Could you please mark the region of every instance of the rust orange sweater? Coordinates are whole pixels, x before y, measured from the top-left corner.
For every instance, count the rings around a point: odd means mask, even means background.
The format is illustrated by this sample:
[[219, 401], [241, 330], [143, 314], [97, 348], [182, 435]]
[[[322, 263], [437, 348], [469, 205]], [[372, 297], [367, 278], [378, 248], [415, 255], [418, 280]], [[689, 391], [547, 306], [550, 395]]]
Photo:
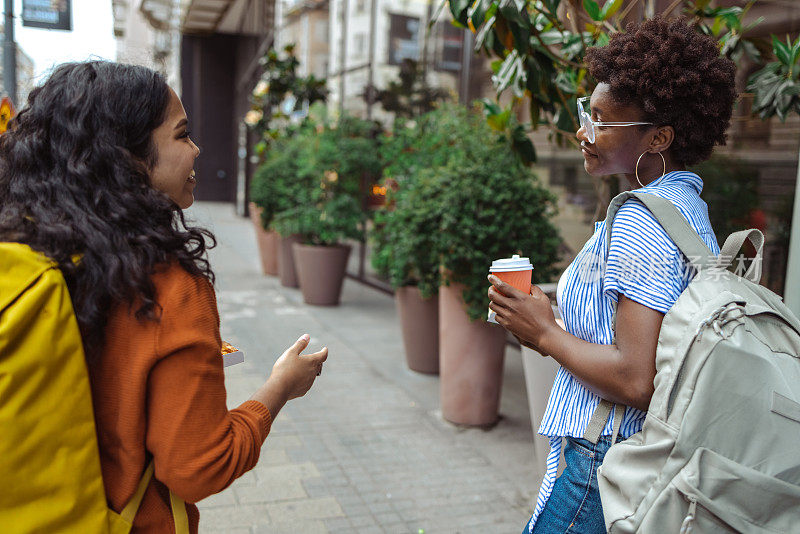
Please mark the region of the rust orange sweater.
[[168, 489], [186, 501], [191, 532], [197, 532], [199, 515], [195, 502], [222, 490], [255, 465], [271, 424], [270, 412], [260, 402], [248, 401], [231, 411], [227, 410], [218, 315], [213, 288], [207, 280], [191, 275], [176, 264], [161, 270], [153, 277], [161, 310], [159, 322], [136, 320], [133, 309], [124, 304], [111, 311], [106, 331], [106, 342], [99, 362], [89, 366], [104, 482], [110, 507], [119, 512], [131, 498], [150, 459], [154, 460], [155, 472], [135, 519], [133, 532], [174, 532]]

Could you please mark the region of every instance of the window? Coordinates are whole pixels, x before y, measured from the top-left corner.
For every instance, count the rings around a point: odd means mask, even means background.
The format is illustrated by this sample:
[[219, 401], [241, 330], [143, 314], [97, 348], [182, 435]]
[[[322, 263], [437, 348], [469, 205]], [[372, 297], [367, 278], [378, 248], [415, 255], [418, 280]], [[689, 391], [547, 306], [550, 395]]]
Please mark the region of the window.
[[357, 57], [362, 57], [366, 55], [367, 51], [367, 41], [366, 34], [362, 32], [355, 34], [354, 38], [354, 42], [353, 55]]
[[394, 14], [390, 14], [389, 48], [388, 52], [389, 56], [387, 62], [392, 65], [400, 65], [404, 59], [409, 59], [418, 60], [420, 53], [419, 37], [420, 23], [418, 18], [404, 15]]

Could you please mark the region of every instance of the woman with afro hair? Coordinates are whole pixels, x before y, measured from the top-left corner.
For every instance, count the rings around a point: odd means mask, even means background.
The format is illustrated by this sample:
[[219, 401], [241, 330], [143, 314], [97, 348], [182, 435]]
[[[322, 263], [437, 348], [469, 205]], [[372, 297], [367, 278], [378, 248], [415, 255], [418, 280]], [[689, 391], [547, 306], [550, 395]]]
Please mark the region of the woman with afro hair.
[[[586, 534], [605, 532], [596, 472], [612, 442], [625, 439], [641, 429], [654, 388], [656, 346], [663, 317], [695, 274], [668, 234], [639, 200], [631, 199], [622, 205], [615, 218], [609, 242], [604, 221], [595, 223], [593, 235], [558, 281], [557, 299], [564, 326], [557, 325], [548, 299], [537, 287], [527, 296], [490, 275], [489, 296], [498, 321], [525, 345], [554, 358], [560, 365], [539, 432], [550, 439], [551, 450], [536, 505], [525, 533], [572, 532]], [[703, 184], [701, 177], [685, 169], [708, 158], [715, 144], [724, 144], [735, 97], [733, 62], [721, 56], [714, 40], [695, 31], [684, 21], [656, 18], [614, 35], [607, 46], [587, 51], [588, 69], [599, 83], [590, 98], [578, 99], [581, 124], [578, 134], [586, 171], [593, 176], [623, 174], [631, 188], [667, 199], [675, 205], [713, 253], [719, 255], [719, 247], [709, 221], [707, 204], [699, 197]], [[601, 398], [618, 405], [607, 419], [596, 443], [584, 436]], [[562, 451], [565, 461], [564, 473], [556, 477]]]

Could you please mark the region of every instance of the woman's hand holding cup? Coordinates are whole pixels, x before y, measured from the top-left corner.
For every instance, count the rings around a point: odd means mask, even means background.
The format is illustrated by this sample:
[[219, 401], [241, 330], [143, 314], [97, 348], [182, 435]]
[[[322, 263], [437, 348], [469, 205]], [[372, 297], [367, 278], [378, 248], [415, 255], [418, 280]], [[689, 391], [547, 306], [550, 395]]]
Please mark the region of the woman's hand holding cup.
[[492, 285], [487, 292], [490, 300], [489, 308], [495, 315], [495, 321], [518, 338], [521, 344], [540, 352], [539, 348], [542, 338], [553, 328], [560, 328], [555, 319], [549, 299], [538, 286], [531, 286], [528, 294], [503, 281], [494, 274], [489, 274], [488, 279]]

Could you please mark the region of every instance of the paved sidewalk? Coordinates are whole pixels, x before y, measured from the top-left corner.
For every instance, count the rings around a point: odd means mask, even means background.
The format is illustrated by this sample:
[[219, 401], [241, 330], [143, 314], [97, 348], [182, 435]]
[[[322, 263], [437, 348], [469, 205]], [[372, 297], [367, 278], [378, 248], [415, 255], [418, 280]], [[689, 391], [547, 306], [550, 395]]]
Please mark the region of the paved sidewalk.
[[245, 401], [264, 380], [277, 356], [304, 332], [312, 334], [311, 350], [327, 345], [331, 351], [322, 375], [307, 396], [290, 402], [279, 414], [265, 443], [258, 465], [226, 490], [199, 503], [202, 533], [258, 534], [287, 533], [519, 533], [531, 513], [542, 471], [534, 456], [520, 351], [507, 348], [501, 422], [490, 431], [458, 428], [442, 420], [438, 410], [438, 378], [414, 373], [406, 368], [398, 322], [392, 297], [347, 279], [340, 308], [304, 306], [299, 290], [282, 287], [276, 278], [261, 276], [251, 223], [234, 215], [231, 204], [199, 203], [188, 214], [215, 233], [220, 243], [210, 256], [218, 278], [217, 286], [223, 337], [243, 349], [246, 361], [225, 371], [230, 407]]

